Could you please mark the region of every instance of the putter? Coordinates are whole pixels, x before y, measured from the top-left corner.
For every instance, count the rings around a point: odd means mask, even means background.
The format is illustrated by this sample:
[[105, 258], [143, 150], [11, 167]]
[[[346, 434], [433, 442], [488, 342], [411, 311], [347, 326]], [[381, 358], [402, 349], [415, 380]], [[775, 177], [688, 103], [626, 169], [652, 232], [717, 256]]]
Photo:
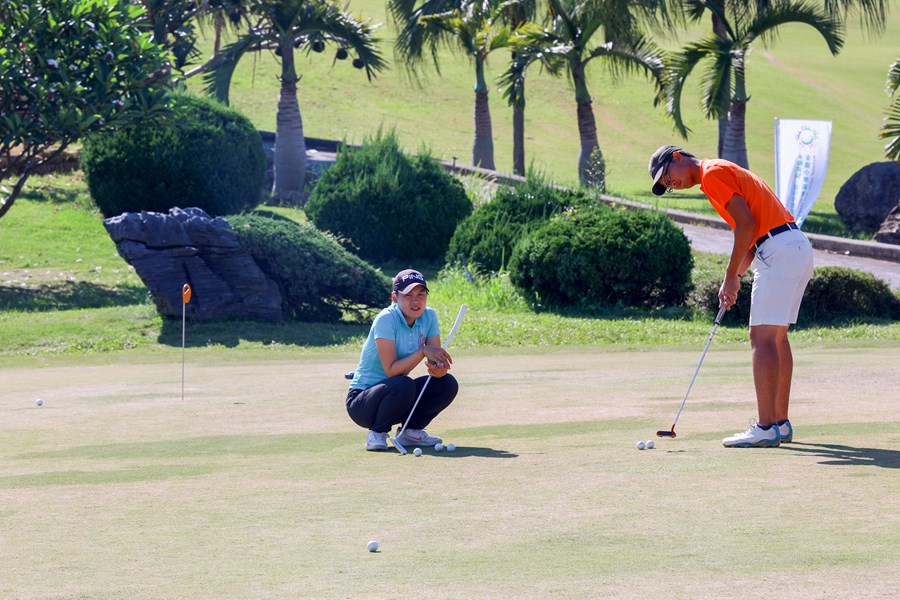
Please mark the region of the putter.
[[183, 305], [182, 334], [182, 403], [184, 400], [185, 370], [185, 328], [186, 306], [191, 300], [192, 293], [191, 286], [187, 283], [183, 285], [182, 294]]
[[671, 430], [660, 430], [655, 434], [659, 437], [667, 437], [672, 438], [676, 437], [675, 426], [681, 413], [701, 366], [714, 335], [719, 324], [726, 310], [725, 307], [721, 307], [717, 315], [711, 332], [706, 342], [702, 355], [687, 389], [685, 393], [680, 406], [674, 420]]
[[[461, 321], [467, 310], [467, 305], [463, 304], [460, 308], [454, 324], [451, 329], [443, 346], [445, 348], [449, 347], [451, 341], [461, 322]], [[409, 414], [402, 427], [397, 434], [398, 439], [405, 430], [426, 388], [432, 377], [429, 374]], [[389, 436], [390, 442], [394, 445], [401, 455], [406, 455], [407, 451], [395, 437]]]

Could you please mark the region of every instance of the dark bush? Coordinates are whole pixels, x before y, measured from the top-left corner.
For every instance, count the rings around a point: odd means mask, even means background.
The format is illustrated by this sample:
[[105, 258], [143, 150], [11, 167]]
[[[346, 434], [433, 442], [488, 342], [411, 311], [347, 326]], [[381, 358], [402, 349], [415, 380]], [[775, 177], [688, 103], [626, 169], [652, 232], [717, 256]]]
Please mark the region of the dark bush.
[[509, 266], [511, 283], [527, 294], [534, 294], [545, 304], [559, 306], [617, 305], [658, 307], [679, 305], [684, 302], [691, 286], [691, 272], [693, 261], [689, 242], [680, 228], [663, 214], [651, 211], [634, 211], [598, 205], [581, 207], [561, 213], [520, 241], [515, 248]]
[[305, 208], [306, 214], [319, 229], [333, 233], [345, 246], [365, 258], [375, 260], [433, 260], [444, 256], [457, 224], [471, 212], [472, 208], [461, 183], [443, 170], [425, 151], [414, 157], [404, 154], [393, 131], [384, 136], [380, 130], [374, 139], [367, 139], [361, 147], [345, 147], [339, 153], [335, 164], [325, 171], [315, 187]]
[[465, 260], [486, 270], [498, 272], [504, 269], [509, 261], [515, 244], [532, 230], [542, 225], [552, 216], [571, 206], [587, 204], [591, 198], [583, 192], [557, 189], [539, 179], [530, 178], [524, 184], [511, 188], [507, 187], [499, 188], [493, 199], [477, 208], [457, 226], [450, 243], [446, 259], [448, 265], [457, 262], [460, 254], [465, 255]]
[[240, 238], [240, 243], [253, 257], [263, 271], [278, 284], [285, 302], [285, 313], [295, 320], [318, 322], [337, 322], [346, 313], [358, 320], [366, 318], [371, 310], [382, 308], [388, 303], [390, 295], [389, 279], [309, 224], [302, 225], [286, 219], [255, 215], [238, 215], [227, 217]]
[[265, 159], [258, 132], [245, 116], [211, 99], [177, 92], [172, 96], [173, 114], [161, 125], [152, 127], [136, 126], [89, 138], [84, 145], [81, 161], [91, 195], [105, 218], [126, 212], [151, 211], [165, 213], [174, 207], [199, 207], [212, 216], [231, 214], [254, 208], [261, 201]]
[[843, 267], [822, 267], [816, 268], [804, 294], [798, 319], [800, 324], [823, 323], [838, 320], [861, 318], [900, 319], [900, 302], [887, 283], [866, 272]]
[[[900, 300], [890, 289], [887, 283], [866, 272], [842, 267], [817, 267], [805, 291], [797, 322], [802, 325], [826, 324], [833, 321], [864, 318], [900, 319]], [[718, 295], [722, 273], [697, 279], [691, 303], [710, 315], [718, 313]], [[752, 286], [752, 277], [744, 277], [736, 304], [726, 313], [722, 323], [746, 326], [749, 322]]]

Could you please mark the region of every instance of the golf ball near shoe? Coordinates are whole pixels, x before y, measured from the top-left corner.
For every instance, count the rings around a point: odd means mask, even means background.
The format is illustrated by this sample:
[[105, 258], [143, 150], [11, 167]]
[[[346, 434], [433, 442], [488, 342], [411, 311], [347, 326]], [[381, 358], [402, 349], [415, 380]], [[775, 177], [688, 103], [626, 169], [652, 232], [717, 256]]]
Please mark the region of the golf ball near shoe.
[[636, 448], [639, 450], [643, 450], [645, 447], [645, 442], [643, 441], [638, 441], [636, 445]]
[[374, 540], [372, 540], [367, 543], [367, 548], [369, 552], [376, 552], [378, 549], [378, 542]]
[[449, 452], [454, 452], [456, 449], [456, 445], [451, 443], [446, 446], [446, 450]]
[[421, 448], [415, 448], [413, 452], [414, 456], [418, 457], [422, 455], [422, 451]]
[[444, 445], [441, 443], [436, 443], [434, 447], [435, 451], [439, 451], [437, 452], [444, 450]]
[[652, 440], [648, 440], [645, 445], [645, 446], [647, 449], [651, 449], [655, 448], [655, 442]]
[[36, 401], [36, 405], [38, 406], [42, 406], [43, 402], [43, 400], [41, 399], [37, 399]]

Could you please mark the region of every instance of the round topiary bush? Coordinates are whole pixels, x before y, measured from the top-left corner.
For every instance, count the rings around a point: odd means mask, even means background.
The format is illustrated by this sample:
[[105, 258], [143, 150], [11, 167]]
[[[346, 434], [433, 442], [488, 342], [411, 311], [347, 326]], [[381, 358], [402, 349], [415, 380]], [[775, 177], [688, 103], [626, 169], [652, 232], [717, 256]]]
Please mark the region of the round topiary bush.
[[689, 242], [682, 230], [663, 214], [652, 211], [631, 211], [599, 205], [574, 208], [558, 215], [520, 241], [514, 249], [509, 266], [511, 282], [524, 293], [536, 295], [542, 303], [559, 306], [619, 305], [636, 306], [671, 306], [683, 304], [691, 286], [692, 255]]
[[274, 218], [258, 215], [236, 215], [227, 218], [240, 238], [241, 246], [249, 252], [264, 273], [278, 284], [285, 302], [285, 313], [295, 320], [315, 322], [338, 322], [346, 313], [360, 321], [368, 317], [371, 310], [383, 308], [390, 297], [390, 280], [380, 272], [345, 250], [333, 240], [309, 224], [301, 224], [282, 218]]
[[509, 261], [515, 244], [532, 230], [545, 223], [548, 218], [572, 206], [590, 203], [590, 197], [581, 191], [555, 189], [541, 180], [529, 179], [523, 184], [512, 188], [504, 187], [499, 189], [490, 201], [478, 207], [458, 225], [451, 239], [446, 259], [448, 264], [454, 264], [463, 255], [466, 261], [485, 270], [498, 272], [504, 269]]
[[81, 162], [91, 195], [102, 214], [107, 218], [127, 212], [150, 211], [164, 213], [175, 207], [199, 207], [212, 216], [231, 214], [254, 208], [261, 201], [265, 162], [259, 134], [247, 118], [236, 111], [211, 99], [175, 91], [172, 97], [173, 112], [163, 125], [151, 127], [135, 126], [87, 139], [83, 148]]
[[304, 209], [309, 218], [319, 229], [331, 232], [347, 247], [365, 258], [375, 260], [431, 260], [444, 256], [457, 224], [471, 213], [472, 207], [461, 183], [443, 170], [425, 151], [414, 157], [404, 154], [393, 132], [384, 135], [379, 131], [374, 139], [368, 139], [358, 148], [345, 147], [338, 155], [335, 164], [324, 172], [315, 187]]
[[802, 324], [825, 323], [836, 320], [861, 318], [900, 319], [900, 300], [891, 290], [887, 283], [866, 272], [843, 267], [819, 267], [814, 270], [814, 274], [807, 287], [801, 305], [798, 320]]

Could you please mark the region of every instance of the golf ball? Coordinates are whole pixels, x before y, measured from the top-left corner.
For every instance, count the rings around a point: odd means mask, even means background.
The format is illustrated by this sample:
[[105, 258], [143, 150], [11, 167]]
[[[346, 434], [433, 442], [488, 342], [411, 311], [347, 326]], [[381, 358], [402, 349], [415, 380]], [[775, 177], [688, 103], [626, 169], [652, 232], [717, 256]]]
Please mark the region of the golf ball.
[[367, 543], [367, 548], [369, 552], [376, 552], [378, 549], [378, 542], [374, 540], [372, 540]]
[[655, 446], [655, 442], [652, 440], [648, 440], [645, 445], [646, 448], [649, 449], [653, 449]]
[[421, 448], [415, 448], [413, 452], [414, 456], [418, 456], [417, 457], [422, 455], [422, 451]]
[[639, 450], [643, 450], [645, 447], [645, 442], [643, 441], [638, 441], [636, 445], [636, 448]]
[[41, 399], [37, 399], [36, 402], [37, 406], [42, 406], [43, 402], [43, 400]]
[[446, 450], [449, 452], [454, 452], [456, 449], [456, 445], [451, 443], [446, 446]]
[[440, 451], [444, 450], [444, 445], [441, 443], [437, 443], [434, 447], [435, 451]]

